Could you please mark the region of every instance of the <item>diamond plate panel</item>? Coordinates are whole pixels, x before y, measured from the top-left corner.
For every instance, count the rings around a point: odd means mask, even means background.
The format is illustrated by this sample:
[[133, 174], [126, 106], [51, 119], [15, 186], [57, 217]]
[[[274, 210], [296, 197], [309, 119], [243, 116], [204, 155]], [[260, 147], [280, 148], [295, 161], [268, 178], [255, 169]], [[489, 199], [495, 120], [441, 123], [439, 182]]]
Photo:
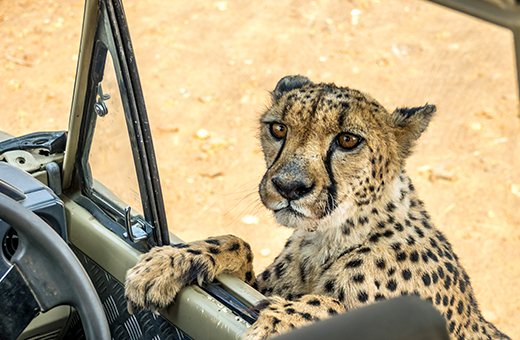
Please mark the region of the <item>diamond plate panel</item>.
[[[113, 340], [191, 340], [188, 336], [168, 321], [163, 318], [148, 311], [139, 311], [130, 316], [126, 308], [126, 300], [124, 296], [124, 286], [78, 249], [71, 245], [71, 247], [82, 264], [91, 279], [103, 305], [109, 324]], [[77, 312], [75, 312], [71, 319], [69, 328], [64, 338], [67, 339], [81, 340], [85, 339], [81, 321]]]

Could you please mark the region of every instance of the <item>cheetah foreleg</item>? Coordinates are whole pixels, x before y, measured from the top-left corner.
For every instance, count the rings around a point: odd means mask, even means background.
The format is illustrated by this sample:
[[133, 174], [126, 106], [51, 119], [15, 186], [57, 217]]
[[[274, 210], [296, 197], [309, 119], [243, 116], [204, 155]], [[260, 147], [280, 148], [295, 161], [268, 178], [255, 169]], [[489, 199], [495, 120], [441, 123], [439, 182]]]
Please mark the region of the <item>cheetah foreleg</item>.
[[219, 275], [224, 273], [232, 274], [249, 284], [254, 282], [254, 275], [252, 263], [253, 255], [249, 245], [238, 237], [231, 235], [208, 238], [207, 240], [153, 248], [150, 252], [141, 256], [139, 262], [127, 272], [125, 290], [129, 310], [150, 308], [154, 312], [171, 304], [179, 291], [185, 286], [196, 283], [200, 285], [204, 282], [211, 282]]
[[269, 337], [288, 332], [293, 329], [302, 327], [313, 322], [325, 319], [336, 314], [345, 312], [344, 306], [337, 300], [326, 296], [308, 294], [295, 301], [289, 301], [277, 296], [273, 296], [260, 303], [259, 309], [261, 309], [258, 320], [244, 333], [242, 339], [247, 340], [265, 339]]

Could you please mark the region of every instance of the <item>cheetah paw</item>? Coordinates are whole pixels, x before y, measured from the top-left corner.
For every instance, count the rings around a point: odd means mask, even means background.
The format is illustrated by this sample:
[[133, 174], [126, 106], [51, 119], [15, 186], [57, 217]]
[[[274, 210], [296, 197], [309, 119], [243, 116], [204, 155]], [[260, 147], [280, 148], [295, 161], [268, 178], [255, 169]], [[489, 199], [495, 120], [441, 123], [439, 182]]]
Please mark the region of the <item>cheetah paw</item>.
[[145, 309], [149, 307], [152, 312], [157, 313], [159, 309], [164, 308], [173, 302], [176, 295], [183, 287], [197, 282], [200, 286], [203, 282], [210, 282], [217, 276], [214, 259], [198, 250], [188, 249], [181, 244], [180, 246], [166, 246], [153, 248], [149, 253], [142, 255], [137, 265], [130, 269], [126, 274], [125, 293], [128, 303], [128, 311], [132, 314], [135, 309]]

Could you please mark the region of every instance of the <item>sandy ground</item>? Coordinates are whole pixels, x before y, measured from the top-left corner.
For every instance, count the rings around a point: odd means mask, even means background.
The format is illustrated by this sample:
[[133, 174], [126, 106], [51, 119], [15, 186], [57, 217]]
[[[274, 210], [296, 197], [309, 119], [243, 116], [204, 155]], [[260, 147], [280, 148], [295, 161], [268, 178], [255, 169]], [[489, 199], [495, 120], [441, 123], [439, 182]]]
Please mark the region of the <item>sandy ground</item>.
[[[354, 87], [370, 93], [389, 109], [433, 103], [439, 112], [406, 166], [437, 226], [447, 234], [468, 272], [485, 317], [513, 338], [520, 338], [520, 157], [517, 90], [511, 32], [423, 1], [401, 0], [321, 0], [311, 1], [287, 0], [248, 2], [243, 1], [127, 0], [125, 4], [153, 132], [170, 229], [186, 241], [224, 233], [236, 234], [250, 241], [255, 251], [257, 272], [270, 263], [291, 232], [276, 225], [271, 216], [260, 204], [256, 189], [265, 168], [256, 137], [257, 118], [269, 100], [269, 92], [285, 74], [305, 74], [316, 82], [323, 81]], [[42, 130], [66, 130], [77, 60], [83, 3], [77, 0], [0, 0], [0, 130], [19, 135]], [[121, 180], [119, 170], [124, 159], [104, 156], [117, 169], [101, 180], [108, 186]], [[200, 129], [205, 129], [210, 138], [201, 138]]]

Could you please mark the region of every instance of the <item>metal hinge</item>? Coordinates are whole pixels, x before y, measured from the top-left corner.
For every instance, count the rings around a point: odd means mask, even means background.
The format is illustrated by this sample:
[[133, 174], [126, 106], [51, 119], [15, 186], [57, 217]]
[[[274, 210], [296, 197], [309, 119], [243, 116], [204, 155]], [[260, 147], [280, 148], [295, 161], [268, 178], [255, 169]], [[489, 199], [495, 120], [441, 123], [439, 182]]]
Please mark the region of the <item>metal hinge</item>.
[[134, 225], [132, 225], [131, 216], [131, 207], [127, 206], [125, 209], [125, 216], [124, 220], [126, 232], [122, 235], [126, 238], [135, 243], [137, 243], [147, 238], [149, 236], [144, 229], [145, 227], [140, 225], [139, 221]]
[[106, 104], [105, 105], [105, 101], [110, 99], [111, 98], [109, 94], [104, 94], [102, 88], [101, 83], [99, 83], [97, 87], [97, 101], [94, 105], [94, 110], [96, 114], [100, 117], [105, 117], [108, 113], [108, 108]]

